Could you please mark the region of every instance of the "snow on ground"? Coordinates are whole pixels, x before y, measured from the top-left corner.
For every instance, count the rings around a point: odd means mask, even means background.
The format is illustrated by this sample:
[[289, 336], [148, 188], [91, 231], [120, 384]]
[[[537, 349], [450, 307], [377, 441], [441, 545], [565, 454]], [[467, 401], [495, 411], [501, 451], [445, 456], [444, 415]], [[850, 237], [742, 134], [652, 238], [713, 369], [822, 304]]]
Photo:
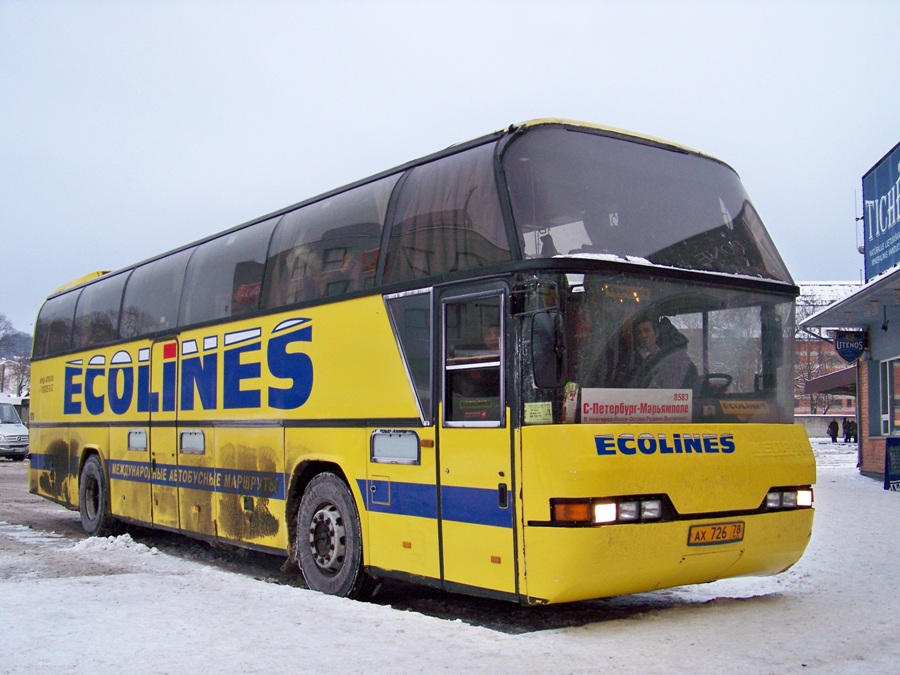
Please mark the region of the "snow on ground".
[[[291, 669], [309, 672], [373, 673], [400, 672], [590, 673], [611, 669], [627, 673], [764, 673], [897, 671], [900, 652], [894, 623], [900, 594], [892, 571], [900, 547], [893, 526], [900, 521], [900, 494], [883, 491], [880, 483], [857, 474], [855, 447], [814, 441], [819, 468], [814, 534], [806, 555], [795, 567], [778, 577], [735, 579], [603, 601], [609, 608], [650, 607], [580, 626], [514, 634], [374, 604], [340, 599], [215, 568], [202, 560], [169, 555], [134, 541], [130, 536], [79, 541], [0, 522], [0, 538], [29, 542], [29, 553], [13, 558], [0, 549], [0, 672], [178, 673], [200, 669], [223, 672], [270, 672]], [[70, 572], [61, 574], [40, 561], [54, 559]], [[498, 602], [496, 612], [502, 616], [509, 606]], [[535, 607], [516, 611], [541, 612], [552, 608]]]

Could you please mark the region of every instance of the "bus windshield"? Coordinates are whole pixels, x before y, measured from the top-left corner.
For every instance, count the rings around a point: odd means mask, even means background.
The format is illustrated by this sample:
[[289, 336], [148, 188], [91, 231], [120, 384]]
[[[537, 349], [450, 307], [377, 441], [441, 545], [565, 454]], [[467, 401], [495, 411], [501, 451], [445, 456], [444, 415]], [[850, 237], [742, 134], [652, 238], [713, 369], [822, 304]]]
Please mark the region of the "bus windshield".
[[503, 152], [503, 164], [516, 227], [525, 258], [548, 258], [560, 255], [639, 260], [658, 265], [749, 276], [793, 283], [787, 270], [734, 171], [719, 161], [669, 147], [559, 126], [547, 126], [516, 137]]
[[[555, 402], [553, 421], [597, 422], [784, 422], [792, 422], [790, 328], [792, 324], [792, 301], [786, 297], [731, 288], [680, 283], [652, 276], [615, 273], [542, 274], [531, 285], [533, 312], [524, 312], [530, 319], [523, 330], [532, 369], [524, 391], [527, 421], [529, 403]], [[565, 396], [573, 397], [566, 414]]]

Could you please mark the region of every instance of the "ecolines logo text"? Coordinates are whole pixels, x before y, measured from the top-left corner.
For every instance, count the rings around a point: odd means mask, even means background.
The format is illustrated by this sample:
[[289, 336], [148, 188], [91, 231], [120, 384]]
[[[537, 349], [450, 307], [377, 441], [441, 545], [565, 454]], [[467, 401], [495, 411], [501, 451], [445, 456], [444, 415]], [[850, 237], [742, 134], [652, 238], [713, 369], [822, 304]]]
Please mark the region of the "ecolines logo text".
[[[312, 342], [311, 319], [295, 318], [280, 322], [273, 330], [263, 349], [262, 329], [255, 328], [180, 342], [182, 358], [178, 358], [179, 342], [163, 342], [152, 358], [163, 363], [151, 376], [151, 348], [138, 349], [136, 364], [130, 351], [121, 350], [115, 353], [107, 365], [105, 355], [95, 355], [85, 365], [81, 359], [65, 364], [64, 414], [81, 414], [83, 407], [90, 415], [102, 415], [108, 410], [117, 415], [126, 414], [135, 403], [137, 412], [175, 411], [177, 399], [179, 411], [189, 411], [201, 408], [206, 410], [259, 408], [264, 404], [269, 407], [284, 410], [297, 409], [309, 399], [313, 382], [313, 366], [309, 356], [297, 350], [296, 343]], [[257, 383], [263, 367], [283, 385], [260, 388]]]
[[595, 436], [597, 454], [603, 456], [620, 455], [686, 454], [731, 454], [736, 450], [732, 434], [660, 434], [645, 433], [637, 435], [625, 433], [615, 436], [611, 434]]

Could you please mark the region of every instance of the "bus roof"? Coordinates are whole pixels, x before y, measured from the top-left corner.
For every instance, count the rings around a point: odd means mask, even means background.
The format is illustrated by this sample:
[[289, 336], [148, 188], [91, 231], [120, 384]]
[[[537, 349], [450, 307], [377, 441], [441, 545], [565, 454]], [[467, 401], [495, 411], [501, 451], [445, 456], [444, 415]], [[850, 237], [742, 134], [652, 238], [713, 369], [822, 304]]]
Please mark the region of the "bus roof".
[[544, 125], [559, 125], [576, 127], [598, 131], [606, 134], [648, 141], [654, 144], [705, 157], [721, 162], [716, 158], [693, 148], [642, 133], [624, 129], [581, 121], [562, 118], [538, 118], [514, 126], [521, 128]]
[[63, 284], [53, 291], [50, 295], [55, 295], [87, 283], [110, 273], [108, 269], [104, 271], [97, 271], [91, 272], [69, 282]]

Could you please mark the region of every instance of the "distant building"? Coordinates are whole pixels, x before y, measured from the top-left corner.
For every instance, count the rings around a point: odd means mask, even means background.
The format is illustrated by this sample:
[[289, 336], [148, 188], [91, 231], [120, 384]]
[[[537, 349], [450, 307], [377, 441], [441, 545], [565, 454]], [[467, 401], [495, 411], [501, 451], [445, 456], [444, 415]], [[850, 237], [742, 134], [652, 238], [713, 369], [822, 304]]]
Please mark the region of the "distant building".
[[863, 244], [859, 251], [865, 255], [865, 284], [853, 293], [806, 318], [799, 320], [799, 327], [831, 335], [838, 329], [847, 330], [838, 344], [848, 345], [848, 352], [859, 352], [859, 358], [852, 366], [858, 389], [859, 464], [862, 474], [878, 477], [884, 477], [887, 446], [900, 447], [900, 142], [863, 176]]
[[[861, 282], [837, 281], [821, 282], [799, 282], [801, 294], [797, 301], [796, 320], [798, 327], [796, 333], [794, 361], [794, 411], [796, 415], [826, 415], [827, 419], [849, 417], [856, 418], [856, 382], [854, 373], [845, 373], [842, 380], [837, 374], [848, 370], [848, 364], [839, 357], [832, 344], [799, 327], [803, 321], [836, 302], [849, 296], [861, 287]], [[827, 421], [823, 421], [819, 429], [813, 425], [809, 427], [812, 436], [826, 436]], [[823, 388], [816, 388], [816, 383], [833, 383]]]

